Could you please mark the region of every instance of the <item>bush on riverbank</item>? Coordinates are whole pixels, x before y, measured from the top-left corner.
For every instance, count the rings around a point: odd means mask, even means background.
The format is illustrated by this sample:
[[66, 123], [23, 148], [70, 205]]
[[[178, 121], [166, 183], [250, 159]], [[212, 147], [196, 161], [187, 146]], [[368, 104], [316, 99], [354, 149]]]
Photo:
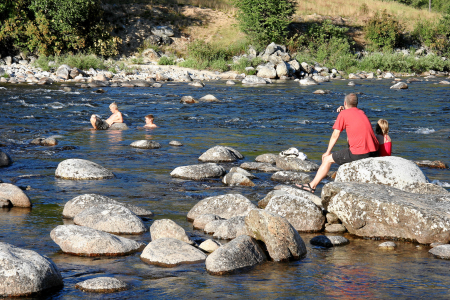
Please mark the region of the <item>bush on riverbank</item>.
[[48, 71], [52, 68], [56, 68], [63, 64], [69, 65], [70, 67], [74, 67], [78, 68], [82, 70], [87, 70], [91, 68], [96, 69], [107, 69], [107, 65], [105, 64], [104, 60], [100, 58], [95, 55], [88, 55], [79, 53], [75, 55], [49, 56], [40, 56], [34, 63], [35, 66], [40, 68], [44, 71]]

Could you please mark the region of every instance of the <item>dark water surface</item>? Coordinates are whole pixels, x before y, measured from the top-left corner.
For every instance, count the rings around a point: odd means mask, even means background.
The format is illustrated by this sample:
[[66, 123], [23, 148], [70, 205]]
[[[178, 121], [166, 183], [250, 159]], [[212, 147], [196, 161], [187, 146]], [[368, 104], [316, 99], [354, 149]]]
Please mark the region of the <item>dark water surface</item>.
[[[450, 297], [450, 262], [433, 258], [428, 252], [429, 247], [406, 242], [397, 242], [398, 248], [392, 252], [378, 249], [379, 241], [359, 239], [349, 236], [350, 245], [332, 249], [310, 246], [309, 241], [316, 234], [300, 234], [309, 248], [305, 259], [288, 263], [265, 263], [246, 273], [222, 277], [208, 275], [202, 263], [165, 269], [140, 262], [139, 254], [116, 258], [85, 258], [63, 254], [49, 236], [51, 230], [64, 222], [61, 216], [64, 204], [72, 198], [85, 193], [99, 193], [120, 201], [148, 208], [155, 213], [155, 219], [171, 218], [190, 232], [206, 237], [201, 232], [195, 231], [185, 217], [190, 208], [205, 197], [230, 193], [241, 193], [255, 202], [263, 198], [276, 184], [270, 181], [270, 174], [258, 173], [254, 188], [225, 187], [219, 180], [196, 182], [173, 179], [168, 175], [175, 167], [198, 163], [197, 158], [207, 149], [217, 144], [232, 146], [245, 156], [244, 161], [253, 161], [257, 155], [269, 152], [276, 153], [294, 146], [307, 154], [310, 159], [319, 162], [327, 147], [338, 107], [347, 92], [362, 92], [359, 107], [364, 110], [374, 124], [380, 117], [389, 120], [394, 154], [412, 160], [431, 159], [450, 163], [450, 87], [436, 85], [436, 81], [411, 83], [409, 90], [395, 91], [389, 89], [390, 81], [363, 81], [355, 87], [348, 87], [346, 81], [338, 81], [314, 87], [301, 87], [294, 81], [254, 87], [228, 86], [223, 82], [213, 82], [200, 89], [180, 83], [166, 84], [161, 88], [104, 88], [108, 93], [96, 94], [91, 90], [74, 87], [71, 93], [61, 92], [57, 86], [0, 85], [0, 148], [9, 153], [15, 162], [12, 166], [0, 169], [0, 179], [24, 187], [33, 204], [32, 210], [14, 208], [0, 210], [0, 240], [50, 257], [61, 270], [65, 284], [64, 289], [48, 294], [47, 299], [76, 299], [87, 297], [93, 299], [194, 298], [338, 298], [345, 299], [376, 298], [446, 298]], [[97, 181], [76, 181], [55, 179], [54, 174], [58, 163], [68, 158], [79, 158], [91, 160], [113, 171], [117, 178]], [[131, 290], [107, 295], [86, 294], [74, 288], [75, 283], [98, 276], [115, 276], [131, 285]], [[108, 105], [115, 100], [132, 129], [125, 131], [90, 131], [89, 116], [96, 112], [106, 119], [109, 115]], [[222, 102], [185, 105], [179, 103], [181, 96], [190, 95], [199, 98], [207, 94], [214, 94]], [[450, 180], [449, 171], [423, 168], [430, 181], [437, 180], [448, 188]], [[131, 148], [128, 144], [139, 139], [152, 139], [162, 144], [161, 149], [145, 150]], [[59, 144], [54, 147], [29, 146], [31, 138], [58, 135]], [[144, 116], [150, 113], [155, 114], [155, 122], [161, 128], [143, 130]], [[311, 94], [318, 88], [332, 90], [332, 95]], [[148, 243], [151, 237], [147, 233], [131, 238]], [[180, 140], [185, 146], [177, 148], [167, 145], [172, 140]], [[345, 146], [344, 134], [335, 149]], [[240, 163], [224, 165], [227, 169]], [[75, 146], [71, 151], [64, 146]]]

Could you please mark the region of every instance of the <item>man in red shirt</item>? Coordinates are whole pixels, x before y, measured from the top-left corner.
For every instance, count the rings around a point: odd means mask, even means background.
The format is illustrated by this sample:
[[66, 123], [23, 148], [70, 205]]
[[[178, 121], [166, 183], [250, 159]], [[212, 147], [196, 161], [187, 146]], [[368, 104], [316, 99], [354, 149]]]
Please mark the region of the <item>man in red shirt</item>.
[[[344, 105], [337, 109], [339, 114], [333, 127], [334, 130], [331, 136], [327, 151], [322, 156], [322, 163], [314, 179], [310, 183], [296, 186], [302, 189], [314, 193], [315, 189], [322, 179], [326, 177], [332, 164], [336, 163], [340, 165], [357, 160], [376, 156], [379, 145], [379, 143], [373, 131], [371, 124], [369, 120], [363, 111], [357, 108], [358, 99], [356, 94], [352, 93], [345, 96]], [[340, 135], [343, 130], [346, 130], [348, 139], [349, 148], [332, 153], [331, 152]]]

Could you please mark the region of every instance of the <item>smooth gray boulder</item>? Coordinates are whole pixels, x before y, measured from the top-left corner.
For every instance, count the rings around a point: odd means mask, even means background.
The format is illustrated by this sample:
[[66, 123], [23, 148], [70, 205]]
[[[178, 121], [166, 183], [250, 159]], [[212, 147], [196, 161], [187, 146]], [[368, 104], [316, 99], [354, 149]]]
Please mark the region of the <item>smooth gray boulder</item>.
[[239, 173], [246, 176], [247, 178], [252, 179], [256, 178], [256, 176], [255, 176], [246, 170], [239, 167], [232, 167], [229, 172], [230, 173]]
[[[340, 166], [336, 174], [335, 182], [356, 182], [381, 184], [391, 186], [403, 190], [411, 192], [422, 192], [427, 193], [427, 180], [425, 176], [418, 166], [412, 161], [400, 157], [390, 156], [385, 157], [369, 158], [356, 161]], [[442, 193], [438, 191], [437, 194]]]
[[270, 79], [266, 79], [255, 75], [248, 75], [242, 80], [242, 84], [246, 84], [250, 85], [257, 84], [266, 84], [271, 83]]
[[51, 231], [50, 236], [52, 239], [61, 249], [65, 253], [82, 256], [121, 256], [130, 254], [141, 250], [146, 246], [143, 243], [111, 234], [106, 232], [83, 226], [71, 225], [59, 225]]
[[28, 196], [18, 187], [12, 184], [6, 183], [0, 183], [0, 198], [2, 198], [8, 200], [12, 203], [13, 206], [18, 207], [31, 207], [32, 205], [30, 200]]
[[56, 76], [59, 77], [64, 78], [62, 79], [66, 80], [70, 78], [70, 74], [71, 68], [67, 65], [63, 64], [58, 68], [56, 72]]
[[211, 253], [218, 249], [218, 248], [223, 245], [217, 241], [210, 239], [207, 240], [203, 242], [199, 245], [199, 249], [200, 249], [208, 253]]
[[204, 226], [203, 231], [208, 234], [214, 234], [218, 229], [226, 220], [227, 219], [222, 219], [218, 220], [215, 220], [208, 223]]
[[230, 240], [235, 238], [241, 235], [247, 235], [246, 227], [245, 222], [245, 217], [243, 216], [236, 216], [238, 217], [233, 217], [221, 223], [215, 231], [213, 235], [214, 238], [221, 239], [228, 239]]
[[200, 98], [199, 101], [204, 102], [219, 102], [221, 101], [214, 96], [214, 95], [209, 94], [207, 95], [206, 95]]
[[0, 296], [5, 297], [11, 297], [26, 296], [43, 291], [47, 289], [63, 286], [63, 282], [62, 277], [56, 265], [48, 258], [39, 254], [35, 251], [22, 249], [6, 243], [0, 242], [0, 260], [1, 264], [0, 273]]
[[437, 258], [444, 259], [450, 259], [450, 244], [444, 244], [446, 245], [441, 245], [434, 247], [433, 248], [429, 250], [429, 253], [433, 255]]
[[301, 197], [308, 199], [320, 207], [322, 206], [322, 199], [319, 197], [311, 193], [304, 190], [299, 189], [295, 187], [284, 185], [278, 185], [274, 187], [274, 190], [281, 190], [293, 195]]
[[311, 161], [307, 160], [302, 160], [298, 158], [294, 157], [282, 157], [280, 156], [276, 158], [276, 167], [283, 170], [287, 171], [308, 172], [317, 171], [319, 167], [320, 166]]
[[129, 128], [127, 124], [125, 123], [114, 123], [107, 129], [110, 130], [128, 130]]
[[197, 216], [193, 222], [193, 228], [203, 230], [207, 224], [213, 221], [220, 220], [225, 220], [214, 214], [205, 214]]
[[240, 165], [240, 168], [247, 170], [251, 170], [256, 171], [271, 173], [272, 172], [277, 172], [281, 170], [280, 168], [274, 166], [270, 163], [256, 162], [245, 162]]
[[234, 162], [236, 161], [245, 158], [238, 151], [230, 147], [224, 146], [216, 146], [209, 149], [201, 155], [198, 159], [199, 161], [204, 162]]
[[262, 154], [256, 157], [255, 160], [257, 162], [269, 163], [273, 165], [276, 164], [276, 159], [279, 155], [278, 154], [266, 153], [267, 154]]
[[340, 236], [329, 236], [321, 235], [315, 237], [310, 240], [310, 243], [313, 245], [325, 247], [329, 247], [340, 246], [344, 245], [349, 244], [349, 240], [344, 237]]
[[223, 183], [230, 186], [245, 186], [252, 187], [256, 185], [246, 176], [240, 173], [234, 172], [233, 173], [229, 173], [224, 176], [222, 180]]
[[267, 260], [264, 252], [254, 239], [247, 235], [243, 235], [220, 247], [211, 254], [210, 254], [206, 260], [206, 269], [210, 274], [217, 275], [221, 275], [233, 273], [243, 269], [250, 268]]
[[123, 291], [128, 289], [128, 285], [124, 282], [115, 278], [109, 277], [96, 277], [98, 278], [89, 279], [76, 284], [75, 288], [79, 289], [85, 292], [106, 293], [111, 293], [116, 292]]
[[429, 195], [409, 193], [392, 187], [374, 184], [332, 182], [325, 185], [322, 191], [322, 202], [325, 209], [330, 212], [335, 214], [350, 233], [358, 236], [403, 239], [415, 241], [425, 244], [436, 242], [450, 243], [450, 194], [444, 195]]
[[76, 225], [86, 226], [92, 228], [115, 234], [140, 234], [146, 232], [147, 228], [139, 217], [138, 217], [129, 209], [121, 205], [109, 203], [110, 204], [100, 204], [86, 209], [76, 215], [73, 220]]
[[172, 220], [168, 219], [161, 219], [159, 220], [155, 220], [150, 227], [150, 233], [152, 241], [162, 238], [174, 238], [182, 241], [192, 245], [194, 243], [183, 228]]
[[198, 263], [203, 262], [207, 256], [200, 250], [194, 247], [189, 244], [174, 238], [161, 238], [149, 243], [143, 251], [140, 257], [142, 261], [147, 263], [165, 267], [173, 267], [181, 264]]
[[265, 243], [268, 252], [271, 258], [275, 261], [297, 260], [305, 256], [307, 252], [305, 244], [299, 234], [287, 220], [279, 215], [265, 210], [254, 209], [245, 217], [245, 221], [248, 233], [250, 236]]
[[308, 174], [303, 173], [299, 172], [289, 171], [278, 171], [272, 175], [270, 179], [274, 181], [286, 183], [299, 183], [297, 184], [304, 183], [308, 183], [312, 181], [312, 177]]
[[81, 159], [68, 159], [59, 163], [57, 168], [55, 172], [55, 176], [62, 179], [79, 180], [105, 179], [114, 178], [114, 174], [109, 170], [93, 162], [87, 160]]
[[112, 204], [121, 205], [129, 209], [135, 214], [140, 217], [153, 217], [153, 213], [150, 211], [140, 207], [129, 204], [124, 204], [105, 196], [96, 194], [85, 194], [76, 197], [68, 201], [65, 205], [62, 214], [64, 218], [73, 218], [79, 213], [88, 208], [90, 208], [99, 204]]
[[267, 66], [264, 66], [260, 68], [257, 74], [257, 77], [264, 78], [273, 79], [277, 77], [277, 72], [275, 68]]
[[224, 195], [216, 196], [206, 198], [200, 201], [189, 211], [187, 215], [187, 219], [192, 221], [196, 219], [198, 216], [206, 214], [214, 214], [220, 217], [225, 219], [229, 219], [236, 216], [245, 216], [250, 211], [256, 207], [250, 200], [243, 196], [239, 194], [228, 194]]
[[222, 176], [226, 173], [225, 169], [221, 166], [217, 164], [213, 163], [204, 163], [206, 164], [201, 164], [185, 166], [177, 167], [170, 173], [171, 177], [184, 179], [191, 180], [203, 180], [209, 178], [217, 178]]
[[169, 144], [169, 145], [173, 146], [177, 146], [178, 147], [183, 146], [183, 144], [181, 142], [173, 140], [174, 141], [170, 141]]
[[156, 149], [161, 148], [161, 146], [158, 142], [147, 140], [137, 140], [139, 141], [135, 141], [129, 145], [131, 146], [131, 147], [143, 149]]
[[0, 167], [5, 167], [11, 165], [13, 161], [12, 160], [10, 156], [7, 153], [0, 150]]
[[285, 194], [272, 197], [265, 208], [265, 210], [278, 214], [283, 217], [299, 232], [317, 232], [323, 229], [325, 222], [325, 217], [322, 212], [322, 210], [307, 198], [301, 197], [286, 193]]

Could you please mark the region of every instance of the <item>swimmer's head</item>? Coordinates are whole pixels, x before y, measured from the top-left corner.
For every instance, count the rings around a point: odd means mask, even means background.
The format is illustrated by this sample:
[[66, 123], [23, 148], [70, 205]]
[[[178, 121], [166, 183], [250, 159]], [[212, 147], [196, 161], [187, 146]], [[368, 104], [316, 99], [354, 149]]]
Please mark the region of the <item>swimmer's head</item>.
[[388, 121], [384, 119], [379, 119], [381, 120], [378, 120], [375, 131], [376, 134], [385, 135], [387, 135], [389, 131], [389, 126]]
[[145, 116], [145, 118], [153, 121], [154, 120], [154, 116], [152, 114], [148, 114], [150, 115]]
[[118, 110], [118, 107], [116, 103], [114, 102], [110, 104], [109, 108], [111, 109]]

